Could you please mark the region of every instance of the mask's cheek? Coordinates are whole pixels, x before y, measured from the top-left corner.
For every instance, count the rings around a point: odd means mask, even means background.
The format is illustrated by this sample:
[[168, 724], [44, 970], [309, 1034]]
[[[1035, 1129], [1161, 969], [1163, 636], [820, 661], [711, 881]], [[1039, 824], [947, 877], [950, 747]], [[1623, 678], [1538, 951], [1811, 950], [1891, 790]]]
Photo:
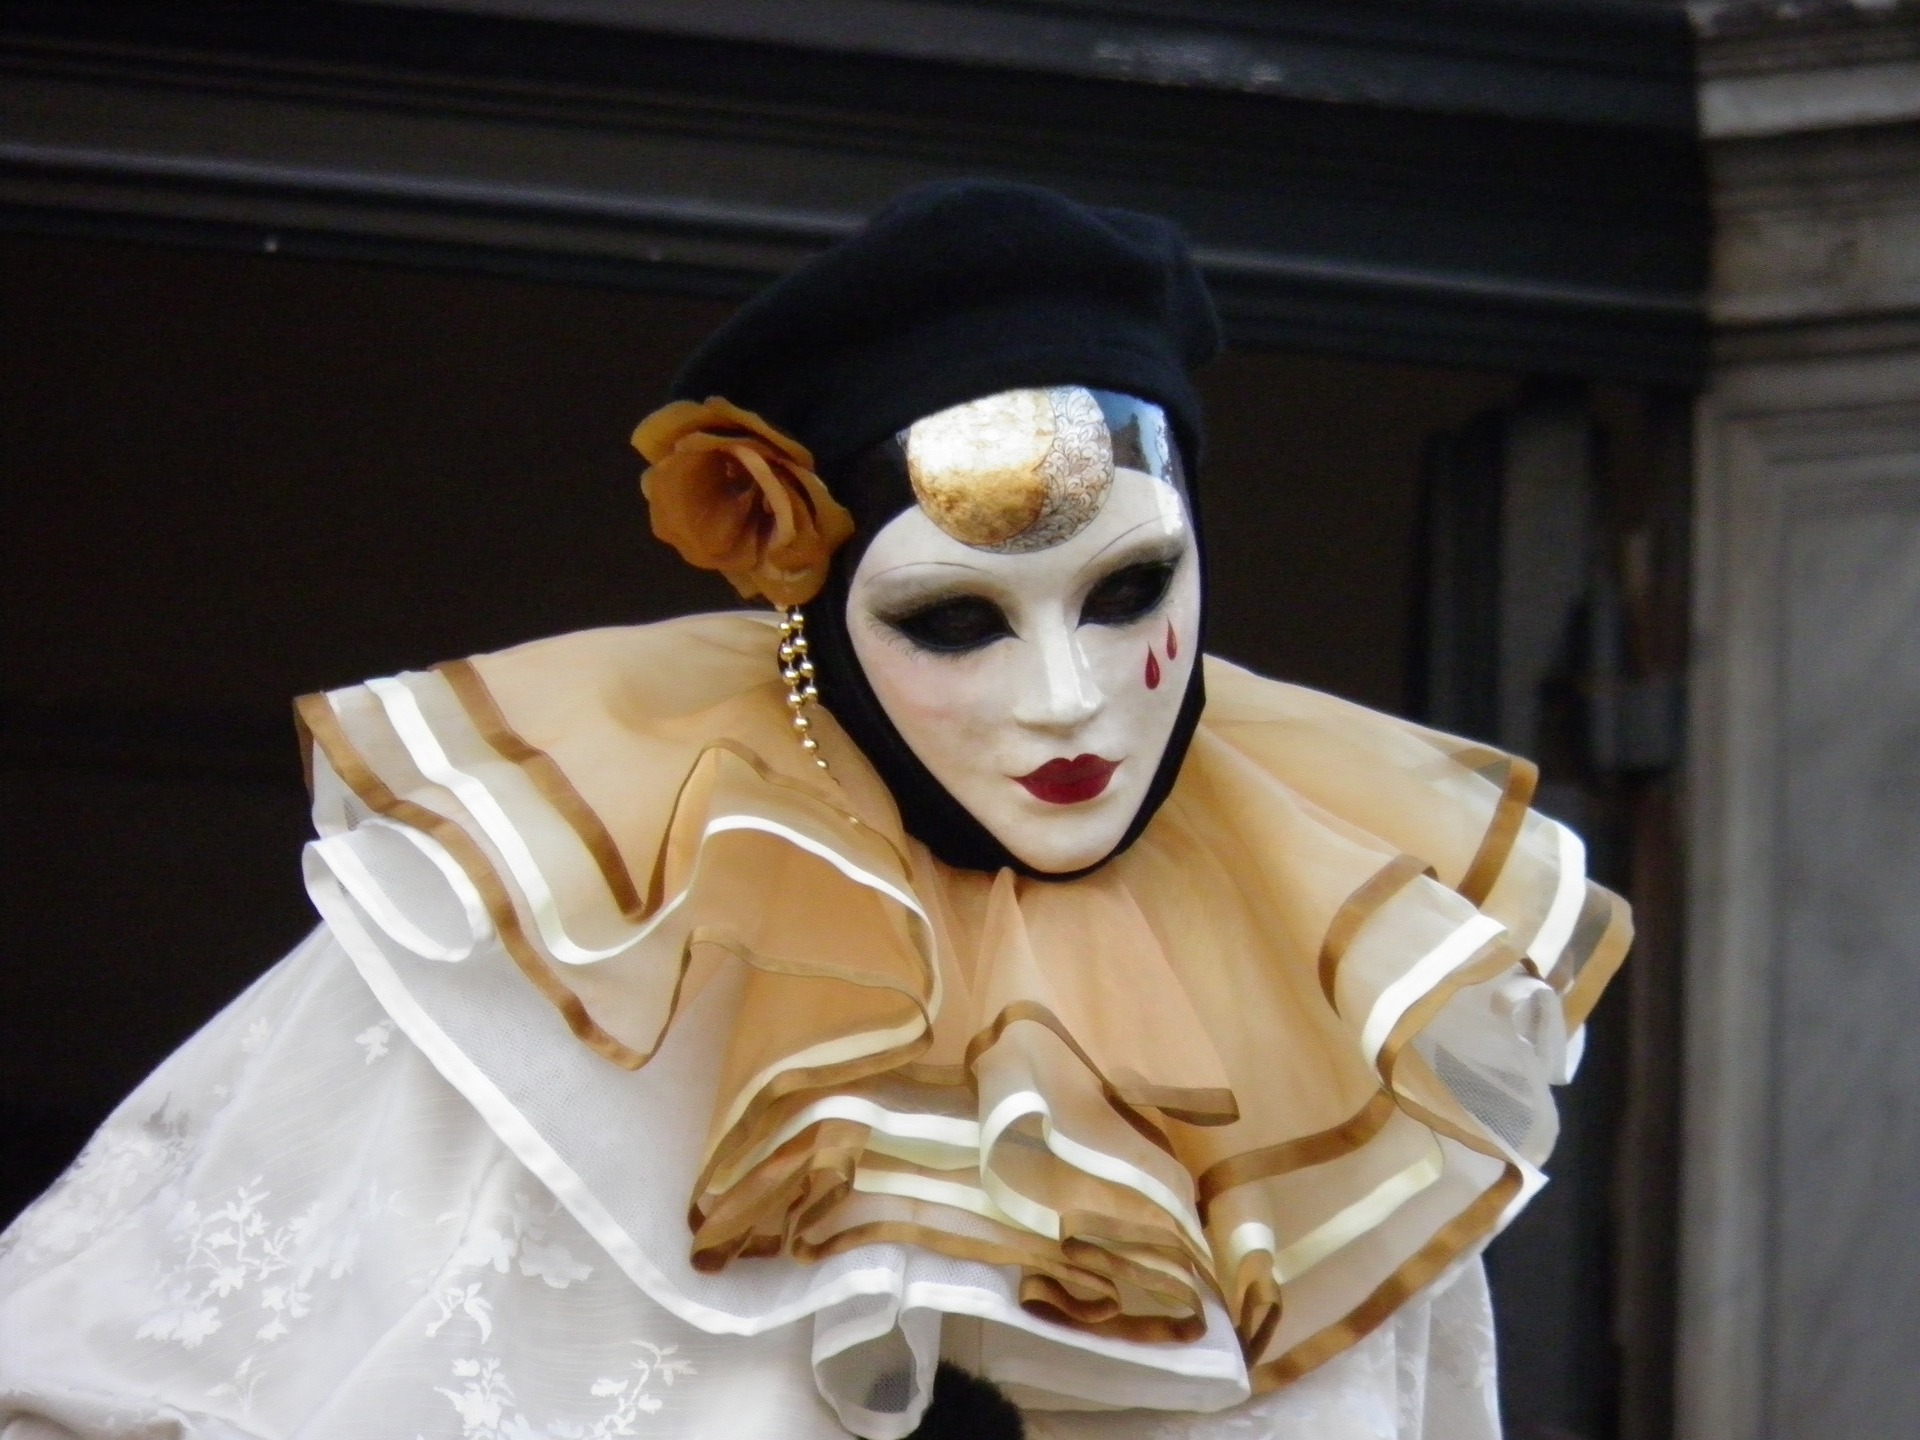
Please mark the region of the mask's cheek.
[[1135, 706], [1148, 694], [1144, 683], [1146, 661], [1151, 649], [1152, 621], [1121, 627], [1082, 625], [1076, 632], [1075, 643], [1087, 671], [1109, 706], [1125, 710]]
[[1173, 592], [1158, 618], [1154, 642], [1159, 648], [1162, 659], [1171, 664], [1170, 687], [1176, 696], [1183, 696], [1192, 671], [1201, 661], [1198, 632], [1203, 600], [1202, 587], [1197, 562], [1191, 557], [1175, 580]]
[[1110, 705], [1142, 717], [1155, 717], [1164, 709], [1168, 728], [1186, 690], [1191, 672], [1199, 657], [1194, 643], [1200, 606], [1199, 584], [1190, 573], [1176, 578], [1174, 591], [1163, 608], [1147, 619], [1122, 627], [1082, 626], [1077, 639], [1082, 653]]
[[966, 656], [944, 656], [915, 651], [902, 644], [874, 635], [870, 629], [855, 631], [855, 651], [875, 695], [896, 729], [929, 768], [937, 773], [963, 759], [994, 724], [995, 713], [1006, 709], [1010, 646], [1003, 642]]

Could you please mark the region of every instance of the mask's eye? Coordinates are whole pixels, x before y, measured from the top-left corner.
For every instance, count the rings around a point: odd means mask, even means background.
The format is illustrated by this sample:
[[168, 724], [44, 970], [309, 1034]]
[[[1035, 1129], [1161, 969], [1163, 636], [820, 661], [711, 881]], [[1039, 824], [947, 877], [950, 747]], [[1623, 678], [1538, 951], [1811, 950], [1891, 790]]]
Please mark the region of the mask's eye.
[[976, 596], [960, 596], [938, 601], [889, 620], [890, 625], [922, 648], [934, 651], [954, 653], [976, 649], [1013, 633], [1004, 613], [992, 602]]
[[1162, 602], [1174, 576], [1176, 565], [1170, 561], [1157, 561], [1126, 566], [1101, 580], [1088, 595], [1081, 609], [1080, 623], [1118, 626], [1129, 624], [1152, 613]]

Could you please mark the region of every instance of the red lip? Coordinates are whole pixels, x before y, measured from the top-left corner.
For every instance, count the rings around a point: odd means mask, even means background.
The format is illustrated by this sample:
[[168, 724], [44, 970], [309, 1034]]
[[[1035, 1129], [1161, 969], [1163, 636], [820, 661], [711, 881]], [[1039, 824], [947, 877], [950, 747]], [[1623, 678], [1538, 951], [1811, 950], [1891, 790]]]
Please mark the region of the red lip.
[[1059, 805], [1077, 804], [1094, 799], [1104, 791], [1118, 763], [1093, 754], [1085, 754], [1069, 759], [1055, 759], [1016, 779], [1033, 795], [1044, 802]]

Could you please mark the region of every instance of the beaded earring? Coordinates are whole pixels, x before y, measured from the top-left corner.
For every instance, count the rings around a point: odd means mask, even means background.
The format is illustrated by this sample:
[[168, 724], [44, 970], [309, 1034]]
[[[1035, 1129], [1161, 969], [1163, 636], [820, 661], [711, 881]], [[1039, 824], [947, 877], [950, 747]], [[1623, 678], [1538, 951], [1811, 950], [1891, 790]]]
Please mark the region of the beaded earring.
[[780, 642], [778, 653], [782, 678], [788, 686], [786, 701], [791, 717], [791, 722], [801, 746], [823, 772], [828, 769], [828, 762], [819, 752], [819, 744], [811, 734], [811, 721], [804, 708], [817, 702], [818, 696], [814, 681], [814, 666], [808, 655], [808, 642], [805, 635], [803, 611], [799, 605], [788, 606], [779, 626]]

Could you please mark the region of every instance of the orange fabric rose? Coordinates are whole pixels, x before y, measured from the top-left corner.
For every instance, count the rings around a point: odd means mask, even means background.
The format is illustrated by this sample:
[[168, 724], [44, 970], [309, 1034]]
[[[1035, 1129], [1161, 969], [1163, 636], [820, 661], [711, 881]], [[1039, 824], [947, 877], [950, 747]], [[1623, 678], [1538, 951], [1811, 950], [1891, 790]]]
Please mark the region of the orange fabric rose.
[[674, 401], [648, 416], [633, 432], [632, 445], [649, 463], [640, 484], [650, 508], [652, 531], [695, 567], [720, 571], [744, 599], [762, 597], [782, 608], [812, 600], [825, 583], [832, 554], [854, 533], [853, 520], [814, 473], [811, 452], [758, 417], [716, 396], [704, 402]]

